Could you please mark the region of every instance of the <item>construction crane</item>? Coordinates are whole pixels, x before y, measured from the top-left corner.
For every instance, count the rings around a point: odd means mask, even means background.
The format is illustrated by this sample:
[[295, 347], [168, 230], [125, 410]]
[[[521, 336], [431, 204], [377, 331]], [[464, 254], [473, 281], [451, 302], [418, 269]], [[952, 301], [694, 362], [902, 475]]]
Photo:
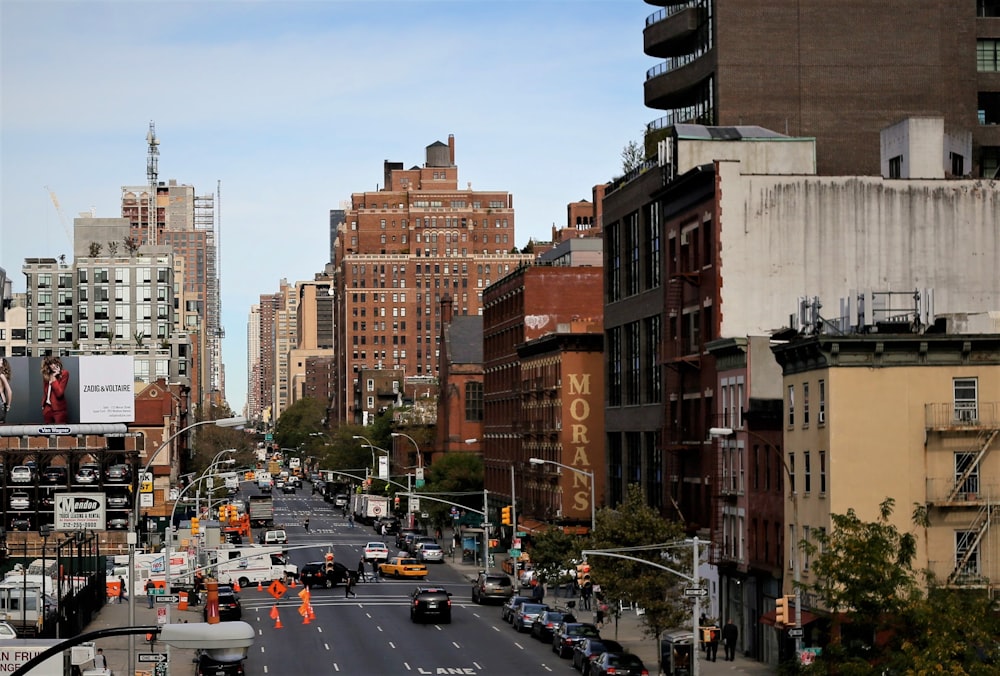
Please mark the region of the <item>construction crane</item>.
[[54, 191], [47, 186], [44, 186], [56, 210], [63, 228], [70, 244], [72, 247], [73, 241], [73, 235], [59, 202], [58, 198]]

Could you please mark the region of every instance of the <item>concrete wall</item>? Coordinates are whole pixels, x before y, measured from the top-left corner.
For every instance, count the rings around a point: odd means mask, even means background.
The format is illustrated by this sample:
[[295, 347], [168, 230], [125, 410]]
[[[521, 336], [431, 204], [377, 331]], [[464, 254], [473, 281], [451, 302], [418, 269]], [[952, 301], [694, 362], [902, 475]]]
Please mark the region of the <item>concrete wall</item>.
[[733, 160], [741, 162], [744, 172], [755, 173], [808, 175], [816, 173], [816, 144], [813, 138], [771, 138], [759, 141], [747, 140], [735, 141], [699, 140], [686, 138], [678, 141], [676, 145], [676, 153], [677, 175], [682, 174], [695, 167], [718, 160]]
[[819, 296], [827, 305], [821, 313], [828, 318], [839, 315], [838, 299], [847, 296], [850, 289], [903, 290], [934, 288], [936, 314], [995, 310], [1000, 308], [1000, 279], [995, 262], [1000, 259], [1000, 184], [981, 181], [886, 181], [877, 177], [813, 177], [743, 176], [738, 162], [720, 162], [719, 166], [720, 234], [719, 254], [721, 336], [758, 335], [787, 325], [798, 296]]

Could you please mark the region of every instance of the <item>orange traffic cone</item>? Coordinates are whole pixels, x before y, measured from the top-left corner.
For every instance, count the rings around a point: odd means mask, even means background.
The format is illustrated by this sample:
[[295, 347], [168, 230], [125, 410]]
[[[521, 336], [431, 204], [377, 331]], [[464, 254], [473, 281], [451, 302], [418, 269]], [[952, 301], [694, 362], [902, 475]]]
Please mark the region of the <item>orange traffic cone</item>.
[[303, 620], [302, 624], [306, 625], [310, 624], [310, 618], [308, 613], [307, 613], [303, 615]]
[[313, 608], [310, 603], [308, 610], [308, 616], [310, 620], [315, 620], [315, 614], [313, 610]]
[[260, 591], [264, 591], [263, 586], [262, 588], [262, 584], [259, 580], [257, 589], [260, 593]]
[[296, 587], [295, 578], [291, 578], [290, 588], [294, 588]]
[[233, 582], [233, 591], [238, 593], [241, 592], [241, 588], [238, 581]]
[[282, 629], [283, 627], [279, 616], [275, 621], [275, 625], [274, 628], [277, 629]]

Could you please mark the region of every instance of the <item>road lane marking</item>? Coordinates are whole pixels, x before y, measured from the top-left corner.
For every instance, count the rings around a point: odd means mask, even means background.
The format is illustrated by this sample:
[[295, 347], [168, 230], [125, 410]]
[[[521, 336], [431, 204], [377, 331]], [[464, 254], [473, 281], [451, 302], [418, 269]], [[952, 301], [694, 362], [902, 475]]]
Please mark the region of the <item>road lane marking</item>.
[[383, 630], [380, 625], [376, 625], [376, 627], [379, 632], [383, 632]]
[[519, 643], [516, 641], [515, 640], [514, 645], [517, 647], [522, 650], [524, 650], [524, 646], [523, 646]]
[[329, 645], [326, 643], [324, 643], [324, 646], [327, 651], [331, 650], [330, 649]]
[[268, 669], [267, 665], [264, 665], [263, 667], [263, 671], [266, 675], [268, 673]]
[[483, 668], [482, 666], [475, 662], [473, 662], [474, 667], [477, 669], [482, 670]]
[[321, 626], [318, 626], [316, 627], [319, 633], [323, 633], [321, 632], [323, 631]]
[[454, 647], [458, 648], [456, 649], [461, 649], [461, 647], [459, 643], [453, 641], [452, 643]]

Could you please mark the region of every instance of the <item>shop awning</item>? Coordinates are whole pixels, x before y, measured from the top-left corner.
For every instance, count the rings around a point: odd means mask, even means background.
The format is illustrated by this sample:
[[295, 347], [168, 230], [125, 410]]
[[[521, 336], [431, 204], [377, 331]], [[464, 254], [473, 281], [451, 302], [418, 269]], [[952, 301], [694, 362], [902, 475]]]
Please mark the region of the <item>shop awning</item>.
[[[764, 624], [771, 626], [775, 626], [776, 622], [776, 612], [772, 610], [765, 613], [761, 616], [759, 621]], [[819, 616], [804, 609], [801, 614], [802, 625], [805, 626], [819, 619]], [[794, 619], [794, 607], [790, 607], [789, 610]]]
[[549, 524], [533, 519], [523, 519], [518, 522], [517, 530], [525, 532], [529, 535], [539, 534], [550, 528]]

